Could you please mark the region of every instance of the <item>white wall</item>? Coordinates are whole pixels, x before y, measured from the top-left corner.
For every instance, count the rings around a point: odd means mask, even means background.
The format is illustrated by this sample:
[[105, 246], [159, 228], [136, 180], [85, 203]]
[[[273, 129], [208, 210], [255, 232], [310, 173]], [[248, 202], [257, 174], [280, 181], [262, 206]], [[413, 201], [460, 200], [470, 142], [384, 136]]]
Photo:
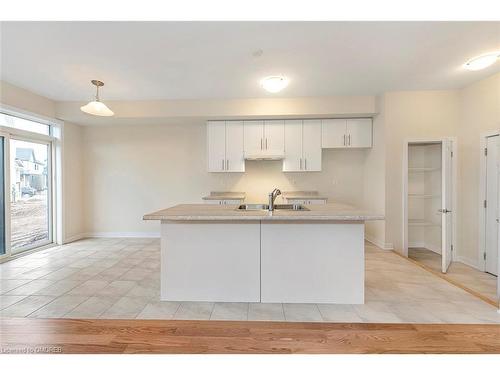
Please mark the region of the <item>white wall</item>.
[[204, 121], [196, 120], [171, 121], [162, 125], [83, 127], [85, 231], [89, 233], [132, 233], [153, 234], [159, 232], [159, 223], [142, 222], [142, 215], [180, 203], [201, 203], [201, 198], [212, 190], [247, 191], [247, 201], [265, 202], [270, 191], [276, 186], [285, 191], [310, 189], [317, 190], [335, 200], [360, 205], [363, 201], [363, 173], [366, 150], [323, 150], [323, 171], [308, 173], [282, 173], [280, 161], [257, 161], [247, 162], [246, 174], [229, 174], [207, 173], [206, 168], [206, 129]]
[[459, 254], [468, 262], [474, 264], [478, 263], [479, 221], [479, 213], [481, 209], [479, 186], [479, 164], [481, 155], [480, 138], [481, 133], [500, 129], [500, 73], [466, 87], [459, 92], [459, 106], [460, 119], [458, 131], [459, 157], [459, 179], [458, 193], [460, 213], [457, 228], [460, 246]]

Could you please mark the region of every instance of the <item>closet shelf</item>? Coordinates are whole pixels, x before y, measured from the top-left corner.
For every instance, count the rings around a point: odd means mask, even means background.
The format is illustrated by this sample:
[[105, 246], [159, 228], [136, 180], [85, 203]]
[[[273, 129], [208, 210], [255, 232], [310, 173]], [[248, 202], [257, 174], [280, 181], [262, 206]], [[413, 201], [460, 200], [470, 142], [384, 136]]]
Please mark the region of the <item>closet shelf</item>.
[[441, 197], [440, 195], [426, 194], [409, 194], [408, 197], [411, 198], [429, 199], [435, 198], [439, 198]]
[[432, 226], [439, 227], [442, 225], [439, 223], [434, 223], [429, 221], [421, 220], [408, 220], [408, 225], [411, 226]]
[[411, 167], [407, 170], [411, 173], [415, 173], [428, 172], [435, 171], [439, 171], [442, 169], [439, 167]]

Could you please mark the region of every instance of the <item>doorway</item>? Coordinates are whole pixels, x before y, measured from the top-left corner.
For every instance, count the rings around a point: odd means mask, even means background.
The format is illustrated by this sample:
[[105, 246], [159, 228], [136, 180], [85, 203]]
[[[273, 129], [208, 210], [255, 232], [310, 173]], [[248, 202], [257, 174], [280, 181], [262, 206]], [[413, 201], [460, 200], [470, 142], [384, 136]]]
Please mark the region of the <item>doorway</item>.
[[486, 146], [484, 150], [486, 171], [485, 169], [485, 199], [483, 204], [485, 221], [484, 229], [484, 251], [483, 255], [484, 265], [484, 271], [495, 276], [498, 276], [498, 197], [498, 160], [499, 134], [486, 137]]
[[454, 231], [454, 214], [455, 196], [454, 192], [455, 180], [454, 150], [455, 142], [449, 138], [444, 139], [411, 141], [405, 143], [403, 180], [403, 231], [404, 255], [443, 273], [447, 273], [453, 258]]

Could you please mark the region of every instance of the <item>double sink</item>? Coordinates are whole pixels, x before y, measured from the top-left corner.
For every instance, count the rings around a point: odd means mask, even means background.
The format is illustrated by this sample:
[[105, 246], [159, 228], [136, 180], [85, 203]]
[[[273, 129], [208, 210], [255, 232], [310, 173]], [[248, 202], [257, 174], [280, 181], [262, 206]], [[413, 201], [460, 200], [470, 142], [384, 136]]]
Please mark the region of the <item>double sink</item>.
[[[268, 211], [269, 209], [269, 205], [267, 204], [243, 204], [239, 206], [238, 206], [237, 210], [252, 211]], [[300, 204], [275, 204], [274, 206], [274, 210], [282, 210], [303, 211], [309, 211], [309, 209], [304, 206]]]

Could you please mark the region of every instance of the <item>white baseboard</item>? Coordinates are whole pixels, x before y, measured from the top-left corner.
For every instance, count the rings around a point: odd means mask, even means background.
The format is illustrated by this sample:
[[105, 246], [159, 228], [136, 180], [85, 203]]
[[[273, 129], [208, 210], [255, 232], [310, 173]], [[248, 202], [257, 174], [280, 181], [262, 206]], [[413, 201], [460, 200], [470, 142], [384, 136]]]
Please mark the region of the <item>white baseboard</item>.
[[393, 250], [394, 248], [392, 243], [386, 243], [377, 238], [374, 237], [367, 234], [365, 234], [365, 240], [380, 248], [384, 250]]
[[481, 271], [477, 262], [477, 261], [471, 259], [466, 257], [462, 256], [455, 255], [454, 260], [455, 261], [460, 262]]
[[63, 244], [67, 244], [81, 239], [85, 238], [85, 234], [79, 234], [75, 235], [72, 236], [68, 237], [67, 237], [63, 239]]
[[84, 234], [84, 238], [160, 238], [160, 232], [90, 232]]

